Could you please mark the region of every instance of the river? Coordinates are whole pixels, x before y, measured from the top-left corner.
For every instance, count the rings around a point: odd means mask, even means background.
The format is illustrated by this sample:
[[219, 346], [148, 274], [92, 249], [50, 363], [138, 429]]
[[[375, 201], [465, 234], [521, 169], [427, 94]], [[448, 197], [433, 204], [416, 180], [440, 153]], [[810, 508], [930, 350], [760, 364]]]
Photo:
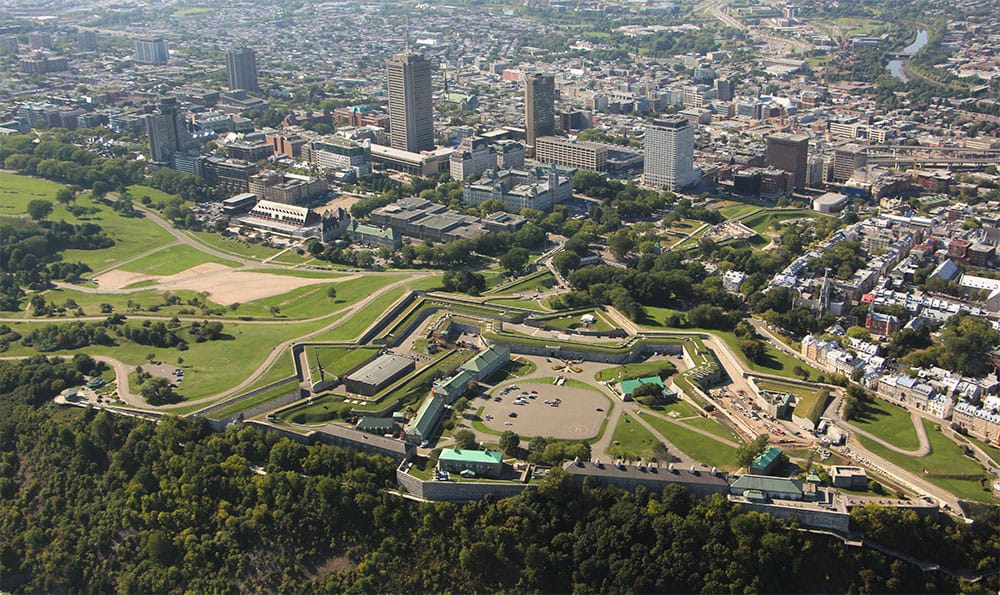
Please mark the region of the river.
[[[914, 42], [907, 46], [902, 50], [901, 54], [908, 56], [912, 56], [925, 46], [928, 41], [928, 32], [925, 30], [918, 30], [916, 38]], [[887, 68], [894, 77], [904, 82], [908, 82], [908, 78], [905, 73], [903, 66], [904, 66], [905, 59], [896, 59], [891, 61], [887, 64]]]

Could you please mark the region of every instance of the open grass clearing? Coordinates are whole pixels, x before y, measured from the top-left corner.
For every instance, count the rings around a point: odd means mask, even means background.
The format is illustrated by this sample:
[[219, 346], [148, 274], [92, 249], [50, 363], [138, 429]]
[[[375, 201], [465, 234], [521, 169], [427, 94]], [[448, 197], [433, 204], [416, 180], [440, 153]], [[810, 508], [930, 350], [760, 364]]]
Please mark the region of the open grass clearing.
[[865, 403], [863, 412], [850, 421], [859, 428], [879, 437], [887, 442], [905, 450], [916, 450], [919, 446], [919, 441], [913, 423], [910, 412], [902, 408], [880, 400]]
[[201, 264], [212, 262], [235, 268], [240, 266], [240, 263], [219, 259], [189, 246], [181, 244], [167, 247], [138, 259], [124, 264], [120, 267], [122, 270], [159, 276], [175, 275]]
[[543, 307], [538, 301], [530, 299], [502, 299], [490, 299], [487, 303], [491, 305], [502, 307], [520, 308], [540, 312], [548, 312], [549, 310]]
[[760, 206], [749, 204], [734, 204], [736, 205], [726, 206], [718, 209], [720, 213], [728, 219], [737, 219], [760, 209]]
[[[235, 323], [226, 321], [223, 332], [225, 339], [200, 343], [191, 342], [188, 349], [183, 351], [173, 348], [161, 348], [119, 340], [116, 346], [90, 346], [86, 348], [48, 352], [44, 355], [71, 356], [79, 352], [112, 357], [131, 367], [144, 363], [148, 354], [153, 354], [155, 359], [169, 363], [178, 362], [181, 357], [186, 374], [183, 381], [177, 390], [185, 399], [196, 399], [223, 392], [239, 384], [263, 362], [277, 344], [306, 334], [315, 329], [322, 322], [305, 322], [270, 325], [259, 325]], [[4, 355], [37, 355], [35, 350], [15, 342]], [[26, 336], [32, 329], [49, 323], [16, 323], [8, 325], [21, 334]]]
[[684, 424], [709, 432], [724, 439], [730, 440], [736, 442], [740, 442], [739, 437], [727, 427], [713, 418], [697, 417], [692, 418], [680, 420]]
[[[550, 328], [566, 330], [584, 330], [600, 332], [610, 332], [614, 327], [600, 310], [596, 309], [585, 311], [580, 311], [565, 315], [559, 315], [544, 317], [539, 317], [538, 320]], [[591, 316], [596, 320], [588, 325], [582, 322], [582, 317], [587, 315]]]
[[405, 287], [396, 287], [387, 291], [360, 310], [356, 312], [339, 325], [325, 332], [309, 338], [314, 341], [347, 341], [356, 339], [382, 315], [389, 307], [403, 296], [409, 290]]
[[259, 243], [249, 242], [245, 239], [224, 236], [220, 234], [206, 231], [189, 231], [184, 233], [203, 243], [222, 252], [228, 253], [238, 257], [261, 261], [274, 256], [283, 249], [266, 246]]
[[653, 446], [660, 441], [644, 426], [638, 422], [628, 413], [623, 413], [615, 426], [611, 444], [607, 450], [611, 456], [634, 460], [641, 458], [647, 460], [653, 456]]
[[373, 357], [378, 354], [379, 348], [310, 345], [305, 348], [313, 381], [317, 382], [320, 378], [320, 366], [326, 375], [333, 376], [343, 376]]
[[276, 359], [274, 363], [256, 379], [253, 383], [246, 387], [245, 393], [267, 385], [282, 379], [295, 375], [295, 370], [292, 358], [291, 350], [286, 350], [285, 354]]
[[212, 419], [222, 419], [257, 407], [275, 399], [286, 396], [290, 393], [298, 393], [300, 389], [296, 379], [292, 379], [287, 382], [283, 383], [252, 397], [233, 403], [227, 406], [212, 412], [209, 416]]
[[621, 380], [625, 380], [633, 378], [655, 376], [665, 372], [665, 377], [676, 372], [676, 365], [667, 358], [659, 358], [657, 359], [625, 364], [611, 367], [601, 370], [595, 375], [595, 379], [603, 381]]
[[643, 415], [644, 419], [671, 443], [689, 457], [699, 462], [724, 470], [731, 471], [737, 469], [737, 462], [736, 457], [737, 449], [701, 434], [653, 415]]
[[928, 420], [921, 420], [925, 427], [931, 446], [931, 454], [921, 457], [915, 457], [900, 454], [862, 436], [857, 436], [866, 449], [887, 460], [962, 498], [979, 502], [995, 503], [990, 493], [984, 489], [980, 481], [985, 476], [985, 472], [977, 462], [965, 456], [961, 447], [946, 437]]
[[[27, 210], [27, 204], [33, 200], [49, 200], [55, 208], [50, 218], [56, 221], [69, 215], [55, 200], [56, 193], [66, 185], [39, 178], [4, 172], [0, 172], [0, 216], [25, 214]], [[61, 215], [56, 211], [63, 210]]]
[[829, 217], [816, 211], [805, 209], [764, 209], [759, 212], [745, 218], [742, 222], [749, 227], [760, 234], [774, 231], [773, 224], [777, 222], [782, 222], [795, 219]]
[[97, 271], [134, 257], [173, 240], [168, 232], [145, 217], [124, 217], [114, 212], [108, 204], [93, 199], [88, 192], [78, 194], [75, 205], [97, 208], [97, 213], [78, 218], [67, 211], [64, 205], [55, 202], [55, 193], [65, 186], [48, 180], [15, 174], [0, 173], [0, 215], [16, 215], [25, 213], [28, 202], [37, 199], [53, 201], [53, 210], [49, 220], [64, 220], [72, 224], [91, 223], [100, 225], [107, 235], [116, 241], [114, 246], [99, 250], [67, 250], [62, 253], [63, 260], [69, 262], [84, 262]]
[[790, 393], [796, 397], [797, 401], [794, 414], [804, 418], [817, 422], [827, 403], [829, 395], [825, 398], [821, 398], [825, 389], [808, 387], [796, 384], [764, 379], [754, 380], [762, 390]]
[[517, 282], [505, 287], [501, 290], [497, 291], [494, 295], [510, 295], [527, 292], [544, 292], [551, 288], [555, 283], [554, 277], [548, 269], [544, 269], [534, 273], [523, 277]]

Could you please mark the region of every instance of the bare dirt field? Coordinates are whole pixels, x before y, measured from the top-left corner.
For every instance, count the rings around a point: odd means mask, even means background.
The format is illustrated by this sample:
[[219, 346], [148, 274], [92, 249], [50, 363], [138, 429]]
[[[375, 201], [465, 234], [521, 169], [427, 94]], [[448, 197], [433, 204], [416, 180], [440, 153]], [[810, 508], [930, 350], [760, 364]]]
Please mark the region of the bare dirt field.
[[[154, 276], [117, 270], [112, 270], [96, 278], [100, 288], [107, 290], [120, 290], [131, 284], [146, 280], [154, 280], [158, 283], [153, 288], [167, 290], [189, 290], [207, 293], [212, 301], [223, 305], [238, 302], [245, 303], [285, 293], [303, 286], [325, 283], [329, 283], [332, 279], [314, 278], [303, 278], [252, 271], [239, 271], [217, 263], [205, 263], [178, 274], [167, 276]], [[338, 277], [336, 281], [343, 281], [352, 277]]]
[[[500, 388], [493, 392], [482, 414], [485, 426], [498, 431], [512, 430], [523, 437], [543, 436], [564, 439], [587, 439], [595, 437], [611, 405], [609, 398], [600, 393], [582, 388], [533, 383], [529, 380], [518, 382], [519, 390], [500, 396]], [[538, 391], [537, 399], [528, 399], [526, 405], [514, 405], [513, 402], [522, 391]], [[561, 402], [557, 408], [543, 402], [560, 398]], [[513, 418], [508, 415], [513, 412], [518, 416]], [[487, 420], [485, 415], [492, 415], [493, 419]], [[494, 401], [495, 397], [501, 397], [501, 402]]]

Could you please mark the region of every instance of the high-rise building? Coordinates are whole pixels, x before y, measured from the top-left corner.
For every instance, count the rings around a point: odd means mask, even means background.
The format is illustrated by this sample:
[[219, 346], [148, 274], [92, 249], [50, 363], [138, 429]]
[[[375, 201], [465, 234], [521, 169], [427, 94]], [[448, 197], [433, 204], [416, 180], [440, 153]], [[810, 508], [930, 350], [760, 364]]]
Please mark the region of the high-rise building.
[[77, 35], [78, 49], [84, 52], [95, 51], [98, 49], [97, 36], [96, 31], [86, 30], [79, 30]]
[[793, 187], [796, 191], [805, 188], [808, 164], [808, 147], [809, 137], [805, 135], [797, 135], [786, 133], [778, 133], [767, 136], [766, 165], [774, 167], [792, 173]]
[[259, 90], [256, 58], [254, 50], [245, 47], [226, 50], [226, 64], [229, 89], [234, 90], [240, 89], [250, 91], [255, 91]]
[[644, 182], [648, 185], [672, 191], [676, 191], [697, 181], [698, 174], [693, 168], [694, 138], [694, 127], [685, 117], [674, 116], [656, 120], [645, 128]]
[[168, 48], [166, 42], [161, 38], [142, 38], [134, 40], [133, 46], [135, 55], [134, 62], [142, 64], [167, 64], [169, 57]]
[[28, 36], [29, 45], [32, 50], [48, 49], [52, 49], [52, 35], [46, 32], [30, 32]]
[[834, 155], [832, 177], [831, 181], [836, 183], [845, 182], [851, 178], [856, 170], [866, 167], [867, 161], [867, 155], [864, 148], [855, 144], [848, 144], [836, 149]]
[[434, 149], [433, 111], [431, 83], [431, 62], [420, 54], [399, 54], [387, 60], [387, 70], [390, 122], [390, 144], [392, 148], [413, 152]]
[[530, 151], [534, 149], [537, 138], [554, 135], [555, 129], [555, 87], [554, 76], [538, 73], [526, 76], [525, 98], [526, 142]]
[[186, 129], [183, 116], [174, 98], [163, 98], [158, 107], [158, 113], [151, 113], [143, 116], [150, 149], [150, 161], [173, 167], [174, 156], [179, 153], [186, 153], [196, 150], [196, 145], [193, 139]]

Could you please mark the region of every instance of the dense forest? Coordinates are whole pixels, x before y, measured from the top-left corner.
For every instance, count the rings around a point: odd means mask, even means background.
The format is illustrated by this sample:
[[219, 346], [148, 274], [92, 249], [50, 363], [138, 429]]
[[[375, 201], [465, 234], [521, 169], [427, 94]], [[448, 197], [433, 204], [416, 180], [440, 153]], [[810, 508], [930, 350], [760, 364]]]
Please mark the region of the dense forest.
[[[167, 417], [158, 424], [91, 410], [59, 410], [47, 402], [56, 392], [79, 381], [93, 362], [82, 355], [69, 362], [41, 358], [19, 363], [0, 362], [0, 589], [23, 592], [76, 590], [102, 592], [238, 592], [257, 591], [392, 592], [471, 591], [626, 592], [955, 592], [960, 586], [945, 573], [929, 573], [868, 548], [848, 548], [834, 538], [804, 532], [764, 514], [744, 513], [721, 498], [699, 499], [676, 487], [661, 492], [629, 492], [588, 483], [578, 489], [560, 469], [518, 497], [465, 504], [419, 504], [394, 495], [394, 466], [389, 459], [324, 445], [307, 446], [246, 426], [212, 434], [204, 420]], [[957, 568], [988, 569], [995, 566], [998, 542], [995, 518], [966, 526], [944, 521], [928, 521], [890, 509], [870, 509], [856, 516], [861, 528], [898, 548], [935, 556]], [[970, 592], [997, 592], [996, 576], [961, 587]]]

